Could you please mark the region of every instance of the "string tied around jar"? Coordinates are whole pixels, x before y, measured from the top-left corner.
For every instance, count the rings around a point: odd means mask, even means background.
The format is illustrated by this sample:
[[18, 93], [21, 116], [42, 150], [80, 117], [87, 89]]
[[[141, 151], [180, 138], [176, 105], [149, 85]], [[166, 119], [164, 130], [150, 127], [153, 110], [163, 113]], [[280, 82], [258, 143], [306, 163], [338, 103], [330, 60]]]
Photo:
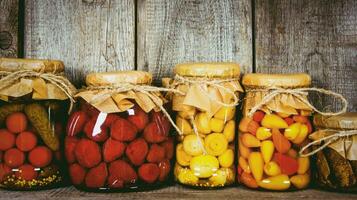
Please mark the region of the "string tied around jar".
[[[268, 94], [263, 97], [262, 100], [253, 107], [251, 109], [248, 113], [248, 117], [252, 117], [255, 112], [261, 108], [266, 104], [274, 99], [277, 95], [282, 94], [291, 94], [309, 107], [314, 111], [322, 115], [329, 116], [339, 115], [345, 113], [347, 109], [348, 105], [348, 101], [341, 94], [334, 92], [330, 90], [326, 90], [321, 88], [313, 88], [315, 87], [307, 88], [288, 88], [272, 87], [268, 87], [270, 88], [254, 89], [246, 89], [246, 92], [268, 92]], [[343, 105], [343, 106], [341, 110], [336, 112], [325, 112], [321, 111], [314, 106], [308, 101], [306, 97], [310, 91], [312, 91], [327, 95], [333, 96], [341, 100]]]
[[156, 106], [158, 106], [160, 109], [168, 119], [169, 121], [175, 129], [180, 135], [183, 134], [181, 131], [176, 125], [167, 111], [162, 105], [160, 97], [159, 97], [154, 93], [157, 92], [170, 92], [174, 93], [183, 94], [182, 92], [176, 89], [165, 88], [147, 85], [131, 84], [133, 83], [122, 82], [124, 83], [119, 83], [107, 85], [99, 86], [88, 86], [82, 89], [82, 90], [91, 91], [96, 91], [100, 89], [101, 93], [96, 95], [91, 99], [90, 104], [95, 103], [101, 99], [106, 98], [108, 98], [117, 93], [127, 92], [131, 91], [140, 92], [148, 96]]
[[68, 113], [69, 112], [70, 112], [74, 106], [75, 100], [73, 97], [76, 93], [77, 91], [75, 87], [73, 86], [71, 82], [60, 73], [57, 74], [49, 72], [38, 72], [30, 70], [19, 70], [17, 71], [12, 72], [4, 71], [0, 71], [0, 90], [1, 90], [10, 86], [21, 79], [22, 78], [40, 78], [54, 85], [58, 88], [67, 96], [70, 101], [70, 105]]
[[[334, 132], [333, 134], [326, 136], [311, 142], [306, 145], [299, 151], [299, 155], [302, 157], [308, 157], [313, 155], [322, 150], [331, 144], [335, 142], [339, 139], [341, 138], [345, 138], [351, 136], [357, 135], [357, 130], [343, 130], [327, 129], [323, 129], [325, 130], [320, 130], [318, 131], [330, 132]], [[309, 148], [314, 145], [321, 144], [319, 143], [323, 142], [325, 143], [312, 151], [307, 153], [302, 153]]]

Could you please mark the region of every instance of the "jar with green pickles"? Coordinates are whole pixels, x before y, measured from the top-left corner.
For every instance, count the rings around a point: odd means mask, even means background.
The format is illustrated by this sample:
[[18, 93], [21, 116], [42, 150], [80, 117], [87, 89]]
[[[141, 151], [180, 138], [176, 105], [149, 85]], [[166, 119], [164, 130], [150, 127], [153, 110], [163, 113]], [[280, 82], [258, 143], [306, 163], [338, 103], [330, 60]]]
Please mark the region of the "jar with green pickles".
[[176, 113], [176, 125], [180, 131], [178, 132], [176, 151], [175, 178], [178, 183], [188, 186], [202, 188], [217, 188], [232, 185], [235, 181], [235, 169], [234, 165], [235, 161], [235, 156], [236, 105], [238, 102], [239, 94], [242, 90], [239, 81], [240, 68], [238, 64], [230, 63], [190, 63], [177, 65], [174, 70], [176, 75], [170, 85], [182, 92], [180, 93], [175, 93], [172, 99], [173, 109]]
[[[74, 94], [75, 88], [71, 85], [67, 79], [60, 75], [65, 70], [62, 61], [46, 60], [22, 59], [12, 59], [0, 58], [0, 100], [0, 187], [11, 190], [34, 190], [51, 188], [63, 185], [64, 181], [63, 158], [61, 150], [67, 114], [69, 108], [68, 97], [64, 92], [65, 91], [69, 94]], [[56, 87], [57, 83], [65, 85], [66, 89]]]
[[352, 112], [334, 116], [329, 116], [315, 115], [313, 121], [316, 131], [310, 135], [310, 139], [315, 143], [309, 143], [313, 150], [309, 155], [315, 154], [311, 158], [316, 169], [316, 173], [314, 175], [317, 185], [325, 189], [344, 192], [357, 192], [357, 112]]
[[310, 120], [311, 112], [311, 108], [300, 99], [307, 100], [307, 96], [304, 95], [299, 98], [292, 94], [294, 89], [299, 88], [309, 87], [311, 83], [311, 79], [309, 75], [305, 74], [248, 74], [244, 76], [242, 81], [246, 94], [243, 104], [243, 116], [239, 123], [238, 154], [238, 181], [247, 187], [255, 189], [260, 189], [280, 191], [287, 190], [296, 190], [308, 187], [310, 180], [310, 161], [308, 157], [299, 157], [299, 151], [308, 141], [308, 137], [313, 131]]

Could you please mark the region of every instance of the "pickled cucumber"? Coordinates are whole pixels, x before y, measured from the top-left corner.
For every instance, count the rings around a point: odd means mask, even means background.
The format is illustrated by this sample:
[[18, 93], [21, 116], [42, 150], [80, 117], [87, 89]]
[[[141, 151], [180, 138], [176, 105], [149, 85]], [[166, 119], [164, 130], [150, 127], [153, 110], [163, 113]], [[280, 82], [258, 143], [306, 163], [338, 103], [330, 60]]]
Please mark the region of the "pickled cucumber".
[[24, 109], [25, 113], [35, 129], [40, 136], [41, 138], [44, 142], [51, 150], [56, 151], [59, 149], [60, 144], [59, 139], [56, 135], [53, 128], [51, 127], [51, 123], [49, 119], [48, 114], [45, 108], [39, 104], [33, 103], [34, 104], [30, 104], [26, 105]]

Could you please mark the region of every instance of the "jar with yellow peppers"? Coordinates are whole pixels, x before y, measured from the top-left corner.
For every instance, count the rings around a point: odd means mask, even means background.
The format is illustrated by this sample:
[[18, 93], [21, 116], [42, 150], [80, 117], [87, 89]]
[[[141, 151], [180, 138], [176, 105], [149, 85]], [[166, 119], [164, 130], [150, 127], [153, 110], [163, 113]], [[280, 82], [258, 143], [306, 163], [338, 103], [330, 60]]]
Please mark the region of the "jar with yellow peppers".
[[314, 116], [313, 123], [317, 130], [308, 137], [313, 141], [308, 145], [303, 148], [312, 147], [312, 151], [304, 154], [301, 156], [312, 156], [312, 161], [316, 168], [314, 175], [317, 184], [321, 187], [330, 190], [336, 190], [346, 192], [357, 192], [357, 113], [347, 113], [335, 116], [323, 116], [319, 114]]
[[62, 74], [65, 70], [62, 61], [48, 60], [22, 59], [14, 59], [0, 58], [0, 150], [0, 187], [13, 190], [34, 190], [51, 188], [59, 186], [64, 183], [63, 158], [61, 152], [63, 133], [69, 107], [69, 102], [76, 91], [74, 87]]
[[176, 163], [174, 171], [177, 182], [189, 186], [201, 188], [214, 188], [221, 187], [233, 184], [235, 181], [234, 157], [235, 153], [236, 106], [239, 99], [239, 92], [243, 92], [239, 82], [240, 69], [238, 64], [230, 63], [191, 63], [177, 65], [174, 70], [176, 74], [175, 78], [171, 81], [170, 86], [178, 89], [182, 93], [174, 93], [172, 100], [173, 110], [177, 112], [176, 119], [176, 125], [179, 129], [178, 142], [176, 149]]
[[305, 74], [248, 74], [243, 77], [243, 85], [246, 91], [246, 96], [243, 105], [243, 116], [239, 123], [239, 127], [238, 179], [240, 183], [250, 188], [259, 188], [269, 190], [277, 190], [300, 189], [306, 188], [310, 182], [310, 163], [309, 158], [299, 156], [298, 154], [300, 147], [308, 142], [308, 136], [313, 130], [310, 120], [312, 108], [306, 104], [307, 100], [307, 95], [299, 93], [295, 96], [293, 89], [308, 87], [311, 83], [311, 79], [309, 75]]

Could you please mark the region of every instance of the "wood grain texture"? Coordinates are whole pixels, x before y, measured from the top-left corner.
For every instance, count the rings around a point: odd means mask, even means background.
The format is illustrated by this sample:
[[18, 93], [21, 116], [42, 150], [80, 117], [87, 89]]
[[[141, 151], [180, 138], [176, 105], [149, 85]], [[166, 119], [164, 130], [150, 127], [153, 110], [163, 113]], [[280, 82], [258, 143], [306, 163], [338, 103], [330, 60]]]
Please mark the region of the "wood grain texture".
[[138, 34], [137, 55], [138, 69], [152, 72], [158, 81], [162, 76], [171, 76], [173, 68], [177, 63], [199, 61], [231, 61], [240, 63], [244, 72], [248, 72], [252, 71], [252, 45], [251, 22], [251, 0], [224, 0], [220, 1], [210, 0], [174, 0], [170, 1], [162, 0], [138, 0], [137, 13], [138, 11], [137, 28]]
[[135, 11], [134, 0], [61, 0], [57, 1], [47, 0], [37, 0], [35, 1], [26, 1], [25, 32], [25, 57], [31, 57], [57, 59], [64, 61], [66, 68], [66, 73], [76, 85], [80, 85], [86, 73], [90, 72], [134, 69], [134, 60], [135, 50], [134, 46], [135, 34]]
[[[357, 1], [353, 0], [334, 0], [330, 1], [320, 0], [313, 1], [307, 0], [295, 1], [297, 0], [256, 0], [255, 7], [256, 25], [255, 29], [256, 41], [255, 39], [256, 55], [256, 72], [275, 73], [304, 72], [309, 73], [312, 77], [314, 86], [329, 89], [343, 94], [350, 102], [348, 110], [357, 112]], [[315, 103], [322, 107], [333, 110], [340, 107], [338, 102], [328, 97], [323, 97], [319, 98], [315, 98]]]
[[18, 17], [19, 1], [17, 0], [0, 0], [0, 57], [17, 57], [18, 53]]
[[173, 186], [166, 188], [147, 192], [127, 193], [88, 193], [79, 191], [72, 187], [62, 188], [44, 191], [28, 192], [21, 191], [21, 192], [8, 191], [0, 190], [0, 199], [53, 199], [51, 200], [60, 199], [65, 199], [70, 200], [74, 199], [79, 200], [88, 200], [95, 199], [108, 200], [121, 199], [140, 200], [144, 199], [155, 200], [178, 199], [211, 199], [215, 200], [220, 199], [228, 200], [247, 199], [255, 199], [294, 200], [304, 199], [309, 200], [331, 200], [338, 199], [351, 200], [357, 198], [357, 194], [337, 193], [327, 192], [310, 189], [296, 192], [266, 192], [256, 191], [238, 187], [227, 188], [220, 190], [196, 190], [184, 188], [180, 186]]

